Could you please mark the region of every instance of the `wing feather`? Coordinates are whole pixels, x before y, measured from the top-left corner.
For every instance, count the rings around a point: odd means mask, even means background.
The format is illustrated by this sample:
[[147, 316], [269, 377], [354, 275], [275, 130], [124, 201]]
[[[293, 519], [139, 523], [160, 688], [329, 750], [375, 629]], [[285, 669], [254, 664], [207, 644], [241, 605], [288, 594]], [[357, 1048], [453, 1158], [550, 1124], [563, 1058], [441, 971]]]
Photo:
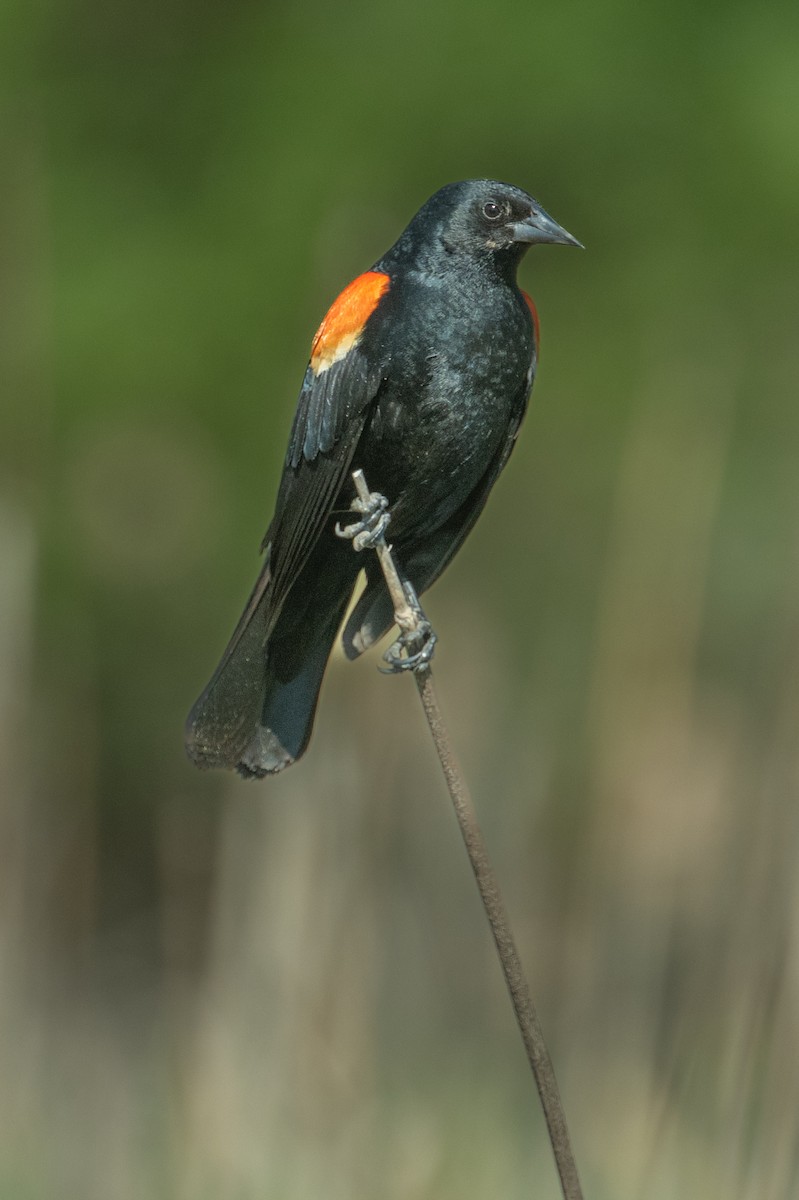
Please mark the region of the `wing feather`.
[[[186, 746], [191, 758], [201, 766], [242, 766], [242, 755], [262, 720], [268, 676], [265, 651], [288, 594], [321, 536], [344, 483], [373, 400], [377, 395], [382, 378], [380, 369], [369, 370], [361, 351], [355, 348], [318, 377], [306, 378], [279, 489], [275, 515], [261, 546], [266, 558], [245, 610], [210, 682], [193, 707], [186, 725]], [[271, 741], [263, 752], [270, 762], [277, 762]], [[328, 414], [327, 429], [318, 414], [324, 411]], [[264, 769], [277, 770], [290, 759]]]
[[317, 376], [309, 366], [303, 383], [270, 533], [270, 553], [274, 605], [279, 606], [292, 582], [297, 577], [330, 515], [345, 481], [370, 408], [378, 393], [384, 374], [379, 367], [370, 368], [360, 348], [355, 346], [346, 356]]

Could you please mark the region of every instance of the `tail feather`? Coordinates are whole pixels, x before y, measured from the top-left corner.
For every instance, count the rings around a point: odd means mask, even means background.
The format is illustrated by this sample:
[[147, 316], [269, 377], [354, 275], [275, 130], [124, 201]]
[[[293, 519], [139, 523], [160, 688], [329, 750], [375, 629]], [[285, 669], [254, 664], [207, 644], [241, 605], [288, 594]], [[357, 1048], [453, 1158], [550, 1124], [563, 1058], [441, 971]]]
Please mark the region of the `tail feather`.
[[265, 648], [271, 625], [270, 568], [268, 557], [243, 614], [218, 666], [209, 683], [194, 705], [187, 719], [185, 729], [185, 743], [188, 756], [199, 768], [234, 767], [238, 756], [246, 745], [262, 710], [265, 684], [264, 671]]
[[237, 761], [236, 768], [241, 775], [259, 777], [280, 771], [294, 762], [304, 753], [311, 735], [318, 697], [326, 665], [349, 601], [348, 590], [338, 605], [311, 628], [307, 621], [300, 633], [304, 652], [299, 672], [286, 680], [279, 678], [271, 663], [272, 645], [267, 647], [264, 695], [260, 714], [252, 737]]
[[236, 630], [211, 681], [190, 712], [186, 725], [186, 747], [189, 757], [200, 768], [227, 767], [251, 778], [277, 773], [300, 758], [310, 738], [322, 677], [357, 575], [358, 564], [347, 546], [348, 556], [327, 552], [322, 563], [314, 555], [294, 584], [277, 612], [273, 603], [268, 561], [260, 576]]

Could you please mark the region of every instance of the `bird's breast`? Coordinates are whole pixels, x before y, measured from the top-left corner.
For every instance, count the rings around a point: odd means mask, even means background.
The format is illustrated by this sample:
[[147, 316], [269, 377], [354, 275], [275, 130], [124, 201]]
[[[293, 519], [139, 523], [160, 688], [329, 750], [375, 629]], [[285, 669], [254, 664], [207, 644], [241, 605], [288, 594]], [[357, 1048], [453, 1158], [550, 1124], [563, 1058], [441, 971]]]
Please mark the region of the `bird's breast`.
[[[516, 404], [523, 403], [532, 352], [531, 322], [510, 293], [494, 297], [494, 303], [437, 307], [418, 304], [412, 320], [404, 322], [407, 338], [392, 348], [390, 366], [362, 444], [368, 482], [387, 495], [403, 525], [420, 517], [433, 528], [444, 522], [479, 484], [506, 437]], [[426, 320], [417, 319], [427, 306]]]

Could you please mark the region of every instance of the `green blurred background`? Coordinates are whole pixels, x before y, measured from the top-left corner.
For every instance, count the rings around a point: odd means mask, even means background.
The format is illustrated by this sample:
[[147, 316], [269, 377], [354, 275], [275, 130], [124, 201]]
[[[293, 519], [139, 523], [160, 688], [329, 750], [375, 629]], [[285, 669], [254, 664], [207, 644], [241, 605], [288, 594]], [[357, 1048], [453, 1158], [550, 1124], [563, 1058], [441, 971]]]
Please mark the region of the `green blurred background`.
[[331, 298], [389, 245], [419, 205], [445, 181], [485, 174], [529, 188], [588, 248], [585, 254], [544, 247], [528, 255], [520, 281], [537, 299], [543, 330], [539, 380], [520, 444], [476, 531], [426, 605], [439, 633], [438, 686], [471, 783], [556, 1063], [587, 1193], [591, 1200], [674, 1197], [779, 1200], [799, 1194], [799, 828], [799, 406], [799, 11], [795, 5], [441, 0], [338, 5], [69, 0], [5, 0], [0, 13], [0, 463], [0, 1196], [3, 1200], [556, 1198], [558, 1190], [520, 1043], [411, 682], [378, 676], [376, 660], [331, 663], [310, 754], [283, 778], [259, 784], [193, 771], [183, 757], [182, 721], [230, 633], [254, 576], [310, 339]]

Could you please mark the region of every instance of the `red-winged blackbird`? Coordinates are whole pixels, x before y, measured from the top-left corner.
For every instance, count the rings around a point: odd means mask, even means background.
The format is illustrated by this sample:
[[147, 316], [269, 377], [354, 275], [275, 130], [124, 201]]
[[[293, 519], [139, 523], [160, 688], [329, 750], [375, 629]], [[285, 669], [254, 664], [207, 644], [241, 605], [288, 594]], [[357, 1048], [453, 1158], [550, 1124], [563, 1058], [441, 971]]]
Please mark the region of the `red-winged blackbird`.
[[[273, 519], [263, 543], [265, 563], [243, 614], [215, 674], [187, 718], [187, 753], [199, 767], [233, 767], [246, 777], [276, 773], [295, 761], [307, 747], [324, 669], [362, 566], [359, 556], [334, 533], [334, 515], [346, 512], [354, 496], [350, 472], [360, 466], [370, 486], [390, 499], [390, 537], [403, 573], [419, 595], [433, 583], [463, 542], [514, 446], [535, 376], [539, 325], [533, 301], [516, 286], [516, 270], [526, 249], [535, 242], [580, 245], [524, 191], [497, 181], [475, 180], [444, 186], [421, 208], [392, 248], [368, 271], [348, 285], [331, 307], [315, 336], [296, 411]], [[375, 555], [365, 557], [366, 586], [343, 631], [344, 652], [353, 659], [384, 635], [393, 624], [393, 610]]]

